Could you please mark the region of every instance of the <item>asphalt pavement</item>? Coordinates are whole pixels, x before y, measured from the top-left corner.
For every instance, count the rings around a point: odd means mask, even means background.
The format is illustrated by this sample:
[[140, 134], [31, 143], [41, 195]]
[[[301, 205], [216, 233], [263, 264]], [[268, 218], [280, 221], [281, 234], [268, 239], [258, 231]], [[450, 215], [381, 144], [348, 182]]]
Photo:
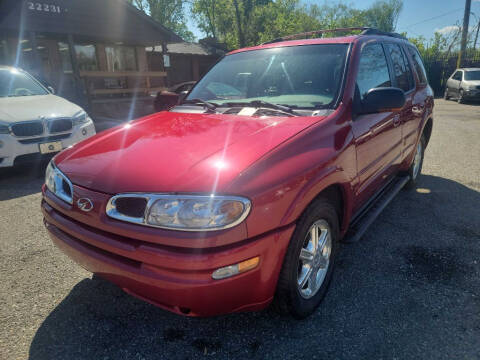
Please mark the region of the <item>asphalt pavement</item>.
[[40, 208], [40, 188], [43, 181], [42, 170], [34, 167], [0, 171], [0, 359], [194, 359], [198, 358], [267, 359], [480, 359], [480, 106], [436, 100], [435, 115], [432, 137], [425, 156], [423, 172], [417, 191], [402, 191], [380, 216], [359, 243], [342, 245], [337, 268], [326, 299], [314, 315], [302, 321], [280, 316], [271, 310], [200, 319], [180, 317], [129, 296], [113, 285], [96, 278], [71, 261], [52, 244], [43, 226]]

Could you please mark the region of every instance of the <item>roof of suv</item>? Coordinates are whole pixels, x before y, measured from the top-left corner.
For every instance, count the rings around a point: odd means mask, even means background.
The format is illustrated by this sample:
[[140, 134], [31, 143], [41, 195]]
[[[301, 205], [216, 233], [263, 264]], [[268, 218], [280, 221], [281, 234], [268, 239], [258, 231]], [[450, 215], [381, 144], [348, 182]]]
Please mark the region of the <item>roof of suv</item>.
[[[242, 52], [263, 49], [279, 47], [304, 45], [327, 44], [338, 44], [351, 43], [361, 38], [387, 38], [390, 40], [397, 40], [408, 42], [408, 40], [400, 34], [383, 32], [373, 28], [344, 28], [340, 29], [330, 29], [292, 35], [277, 39], [255, 46], [238, 49], [230, 52], [226, 55]], [[322, 37], [310, 39], [304, 38], [303, 39], [289, 40], [299, 36], [309, 36], [313, 34], [332, 33], [338, 31], [350, 31], [352, 30], [363, 30], [361, 34], [335, 37], [323, 38]]]

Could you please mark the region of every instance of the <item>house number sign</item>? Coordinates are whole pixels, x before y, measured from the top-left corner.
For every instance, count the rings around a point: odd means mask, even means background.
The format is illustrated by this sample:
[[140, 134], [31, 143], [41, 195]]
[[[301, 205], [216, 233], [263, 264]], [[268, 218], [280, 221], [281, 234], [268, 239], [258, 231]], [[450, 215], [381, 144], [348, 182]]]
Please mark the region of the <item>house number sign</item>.
[[36, 2], [27, 2], [27, 6], [29, 10], [34, 11], [45, 12], [56, 13], [60, 13], [62, 12], [62, 8], [60, 6], [52, 4]]

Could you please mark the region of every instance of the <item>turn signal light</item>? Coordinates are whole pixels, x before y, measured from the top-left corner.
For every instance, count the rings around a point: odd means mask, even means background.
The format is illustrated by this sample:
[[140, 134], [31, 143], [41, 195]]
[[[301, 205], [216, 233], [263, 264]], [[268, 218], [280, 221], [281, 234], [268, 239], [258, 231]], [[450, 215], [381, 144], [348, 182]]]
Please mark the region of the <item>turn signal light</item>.
[[260, 257], [256, 257], [252, 258], [233, 265], [228, 266], [220, 268], [214, 271], [212, 275], [212, 278], [217, 280], [227, 278], [232, 276], [237, 275], [250, 270], [258, 266]]

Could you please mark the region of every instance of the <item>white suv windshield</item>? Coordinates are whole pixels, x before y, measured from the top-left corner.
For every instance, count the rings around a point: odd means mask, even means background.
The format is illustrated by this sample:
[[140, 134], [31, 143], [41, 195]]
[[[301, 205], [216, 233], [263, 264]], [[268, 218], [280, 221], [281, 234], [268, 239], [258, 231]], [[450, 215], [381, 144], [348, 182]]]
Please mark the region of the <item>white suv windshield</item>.
[[344, 69], [348, 44], [322, 44], [273, 48], [241, 52], [227, 56], [210, 70], [195, 87], [189, 95], [187, 100], [201, 99], [219, 105], [226, 103], [262, 101], [294, 108], [326, 108], [334, 102], [340, 90]]
[[0, 70], [0, 97], [13, 97], [22, 96], [45, 95], [49, 92], [39, 84], [28, 75], [20, 71], [14, 70], [4, 69], [6, 70]]
[[480, 80], [480, 70], [476, 71], [466, 71], [464, 76], [465, 80]]

